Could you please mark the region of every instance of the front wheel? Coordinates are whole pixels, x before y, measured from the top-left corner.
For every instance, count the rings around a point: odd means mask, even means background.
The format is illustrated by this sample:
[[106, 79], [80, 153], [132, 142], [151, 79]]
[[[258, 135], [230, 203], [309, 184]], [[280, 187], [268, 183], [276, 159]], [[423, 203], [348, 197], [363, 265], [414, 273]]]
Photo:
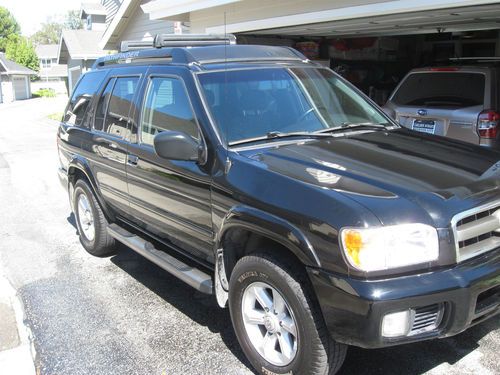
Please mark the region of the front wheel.
[[267, 254], [247, 256], [238, 261], [231, 275], [229, 293], [229, 304], [232, 322], [241, 347], [252, 365], [262, 374], [299, 374], [324, 375], [336, 373], [344, 361], [346, 353], [346, 346], [335, 342], [330, 338], [318, 307], [312, 298], [312, 293], [305, 272], [299, 267], [285, 261], [279, 261], [268, 255]]

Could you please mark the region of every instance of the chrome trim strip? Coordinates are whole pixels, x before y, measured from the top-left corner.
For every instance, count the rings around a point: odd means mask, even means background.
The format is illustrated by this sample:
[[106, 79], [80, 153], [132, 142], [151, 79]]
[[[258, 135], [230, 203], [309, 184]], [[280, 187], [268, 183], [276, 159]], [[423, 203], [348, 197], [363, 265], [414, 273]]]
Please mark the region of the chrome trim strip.
[[[497, 246], [490, 245], [490, 247], [485, 248], [480, 252], [472, 252], [466, 257], [460, 257], [459, 239], [457, 227], [457, 223], [461, 220], [465, 218], [476, 214], [485, 211], [490, 210], [496, 207], [500, 207], [500, 200], [495, 200], [495, 201], [484, 204], [465, 211], [455, 215], [451, 221], [451, 225], [454, 237], [455, 244], [456, 260], [457, 263], [464, 261], [473, 257], [480, 254], [493, 250]], [[496, 216], [500, 215], [497, 210], [495, 213]]]

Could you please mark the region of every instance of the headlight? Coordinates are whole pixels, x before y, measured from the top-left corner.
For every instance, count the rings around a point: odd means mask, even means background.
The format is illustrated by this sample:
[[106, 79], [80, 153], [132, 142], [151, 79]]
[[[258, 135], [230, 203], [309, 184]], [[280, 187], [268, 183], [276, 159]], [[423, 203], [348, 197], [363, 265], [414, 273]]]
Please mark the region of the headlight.
[[438, 234], [435, 228], [424, 224], [403, 224], [399, 225], [371, 228], [345, 228], [341, 230], [340, 236], [342, 249], [349, 263], [354, 267], [363, 271], [370, 271], [383, 270], [429, 262], [437, 259], [439, 254]]

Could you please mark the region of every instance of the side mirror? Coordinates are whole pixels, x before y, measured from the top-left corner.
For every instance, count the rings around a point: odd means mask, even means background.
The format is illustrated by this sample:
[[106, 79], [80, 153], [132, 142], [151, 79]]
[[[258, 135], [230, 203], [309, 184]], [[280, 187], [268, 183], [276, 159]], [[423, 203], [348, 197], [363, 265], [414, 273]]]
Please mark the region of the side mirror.
[[199, 143], [191, 137], [183, 132], [169, 131], [163, 131], [155, 136], [153, 140], [155, 153], [162, 158], [174, 160], [193, 161], [200, 161], [201, 147]]

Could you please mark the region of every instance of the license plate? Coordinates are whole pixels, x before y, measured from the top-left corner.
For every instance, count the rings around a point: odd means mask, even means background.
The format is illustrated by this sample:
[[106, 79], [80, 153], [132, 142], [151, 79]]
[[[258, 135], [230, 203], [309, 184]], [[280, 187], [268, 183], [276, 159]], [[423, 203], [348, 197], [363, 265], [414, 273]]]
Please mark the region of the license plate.
[[421, 132], [430, 134], [434, 134], [435, 132], [435, 121], [433, 120], [426, 120], [416, 119], [413, 121], [412, 128], [413, 130]]

